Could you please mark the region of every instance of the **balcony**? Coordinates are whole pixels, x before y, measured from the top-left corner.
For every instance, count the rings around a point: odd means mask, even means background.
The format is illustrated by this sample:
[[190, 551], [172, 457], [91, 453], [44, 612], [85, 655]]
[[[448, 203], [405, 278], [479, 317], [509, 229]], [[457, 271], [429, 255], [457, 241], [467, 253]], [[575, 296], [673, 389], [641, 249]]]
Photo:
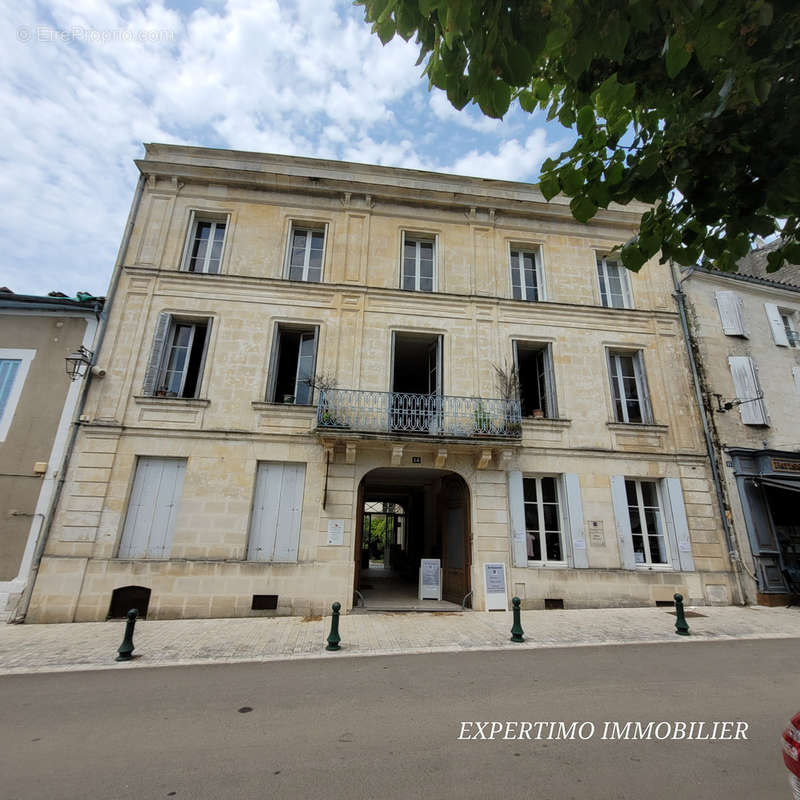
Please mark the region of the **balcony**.
[[332, 389], [321, 392], [317, 410], [317, 428], [321, 431], [350, 431], [358, 433], [423, 436], [430, 437], [484, 440], [488, 439], [517, 440], [521, 439], [521, 412], [519, 401], [393, 392], [382, 392]]

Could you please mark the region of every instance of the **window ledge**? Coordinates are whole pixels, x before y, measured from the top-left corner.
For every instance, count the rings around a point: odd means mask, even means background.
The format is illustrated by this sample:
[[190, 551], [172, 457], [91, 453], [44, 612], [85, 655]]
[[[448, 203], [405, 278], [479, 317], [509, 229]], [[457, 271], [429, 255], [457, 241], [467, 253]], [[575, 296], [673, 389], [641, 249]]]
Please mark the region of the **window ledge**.
[[570, 568], [566, 562], [555, 562], [551, 563], [547, 562], [546, 563], [533, 561], [528, 560], [527, 568], [544, 569], [552, 569], [561, 570]]
[[669, 427], [668, 425], [652, 423], [628, 423], [616, 422], [607, 422], [607, 427], [612, 430], [627, 432], [662, 433], [668, 432]]
[[251, 407], [257, 411], [280, 411], [300, 415], [305, 415], [311, 412], [316, 413], [317, 406], [312, 404], [306, 404], [284, 403], [261, 401], [251, 401]]
[[523, 428], [547, 427], [557, 429], [563, 429], [571, 426], [572, 420], [567, 418], [550, 418], [544, 417], [540, 418], [528, 417], [523, 417], [522, 422]]
[[142, 396], [140, 395], [133, 398], [137, 405], [157, 407], [186, 408], [204, 408], [210, 406], [210, 400], [202, 398], [188, 398], [172, 397], [150, 396]]

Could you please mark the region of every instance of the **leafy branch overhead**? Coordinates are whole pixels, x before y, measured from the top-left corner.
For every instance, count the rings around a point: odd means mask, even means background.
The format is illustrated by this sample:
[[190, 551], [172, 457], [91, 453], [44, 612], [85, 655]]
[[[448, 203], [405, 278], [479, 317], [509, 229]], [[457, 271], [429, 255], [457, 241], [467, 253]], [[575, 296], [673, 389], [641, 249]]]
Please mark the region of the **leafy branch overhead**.
[[800, 264], [800, 96], [800, 4], [793, 0], [471, 0], [358, 0], [383, 43], [398, 35], [407, 40], [416, 35], [430, 85], [442, 88], [458, 110], [473, 101], [487, 116], [501, 118], [515, 101], [528, 113], [539, 108], [566, 127], [576, 127], [578, 137], [572, 149], [543, 164], [539, 187], [548, 200], [561, 192], [569, 198], [574, 218], [584, 222], [610, 204], [639, 200], [654, 206], [643, 216], [638, 237], [621, 248], [622, 263], [636, 271], [657, 252], [686, 266], [700, 262], [733, 271], [755, 236], [766, 237], [782, 229], [782, 244], [769, 255], [769, 271], [777, 270], [785, 260]]

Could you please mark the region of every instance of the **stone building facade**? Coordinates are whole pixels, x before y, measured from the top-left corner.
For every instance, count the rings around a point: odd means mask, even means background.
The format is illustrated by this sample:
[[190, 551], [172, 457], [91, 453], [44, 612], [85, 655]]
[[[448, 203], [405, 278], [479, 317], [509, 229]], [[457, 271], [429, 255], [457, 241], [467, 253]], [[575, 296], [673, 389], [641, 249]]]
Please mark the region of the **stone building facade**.
[[103, 298], [17, 295], [5, 289], [0, 294], [0, 619], [13, 619], [29, 585], [29, 575], [36, 562], [37, 549], [48, 524], [58, 482], [68, 447], [74, 418], [78, 411], [84, 388], [82, 381], [70, 381], [65, 371], [65, 358], [81, 346], [92, 350]]
[[765, 273], [766, 257], [774, 244], [757, 249], [740, 263], [738, 274], [714, 273], [699, 269], [684, 272], [682, 283], [687, 298], [692, 336], [700, 364], [707, 409], [714, 433], [718, 467], [729, 508], [728, 513], [744, 568], [742, 578], [748, 602], [785, 603], [787, 593], [800, 591], [800, 532], [795, 507], [800, 489], [800, 281], [800, 268], [790, 265], [773, 274]]
[[[486, 609], [487, 564], [503, 564], [505, 601], [517, 594], [526, 608], [646, 605], [669, 601], [677, 590], [695, 604], [735, 602], [737, 597], [710, 478], [669, 271], [655, 262], [629, 276], [610, 251], [634, 233], [641, 208], [603, 210], [589, 225], [575, 223], [563, 198], [547, 203], [533, 185], [293, 157], [151, 144], [138, 164], [141, 176], [117, 270], [106, 334], [98, 362], [108, 376], [92, 384], [70, 469], [29, 608], [28, 621], [102, 620], [136, 596], [152, 618], [322, 613], [333, 602], [374, 606], [377, 559], [385, 571], [408, 578], [414, 597], [420, 559], [439, 559], [442, 599]], [[496, 368], [509, 377], [515, 364], [521, 387], [502, 390]], [[381, 553], [375, 550], [373, 515], [382, 515]]]

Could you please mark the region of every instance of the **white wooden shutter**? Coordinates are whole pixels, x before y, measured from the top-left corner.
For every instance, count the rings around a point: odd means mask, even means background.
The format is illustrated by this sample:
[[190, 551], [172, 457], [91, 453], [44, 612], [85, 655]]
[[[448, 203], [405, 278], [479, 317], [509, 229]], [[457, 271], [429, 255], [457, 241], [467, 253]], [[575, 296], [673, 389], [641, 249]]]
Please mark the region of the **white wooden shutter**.
[[270, 462], [260, 462], [258, 467], [247, 559], [255, 561], [275, 561], [292, 562], [297, 560], [305, 474], [305, 464]]
[[146, 396], [151, 396], [155, 393], [166, 346], [171, 320], [171, 315], [163, 312], [159, 314], [143, 385], [142, 393]]
[[740, 297], [734, 291], [716, 291], [716, 298], [723, 330], [726, 335], [746, 336], [744, 324], [743, 304]]
[[527, 549], [524, 510], [524, 499], [523, 480], [521, 470], [508, 471], [508, 496], [512, 542], [512, 562], [515, 567], [527, 567]]
[[577, 568], [588, 568], [588, 556], [586, 545], [579, 478], [576, 473], [564, 474], [564, 485], [570, 534], [572, 543], [573, 566]]
[[634, 367], [637, 380], [637, 386], [639, 390], [639, 398], [641, 409], [642, 421], [645, 423], [652, 423], [654, 419], [651, 402], [644, 361], [644, 351], [638, 351], [634, 357]]
[[631, 530], [624, 476], [610, 476], [612, 498], [617, 530], [621, 563], [624, 569], [635, 569], [635, 562]]
[[666, 515], [668, 531], [671, 526], [670, 543], [674, 550], [672, 558], [673, 566], [677, 569], [685, 571], [693, 571], [695, 567], [692, 554], [690, 536], [680, 478], [666, 478], [663, 483], [666, 504], [668, 504], [670, 513]]
[[755, 400], [761, 394], [754, 361], [749, 357], [745, 356], [730, 356], [728, 358], [736, 395], [736, 399], [748, 401], [743, 403], [738, 406], [743, 424], [762, 425], [768, 424], [768, 418], [763, 400]]
[[788, 347], [789, 343], [780, 313], [777, 305], [769, 303], [765, 303], [765, 309], [772, 333], [775, 344], [779, 346]]
[[139, 457], [128, 507], [125, 524], [118, 554], [120, 558], [167, 558], [170, 552], [185, 472], [186, 463], [185, 459], [175, 459], [151, 457]]
[[800, 367], [793, 367], [792, 372], [796, 388], [799, 394], [800, 392]]

